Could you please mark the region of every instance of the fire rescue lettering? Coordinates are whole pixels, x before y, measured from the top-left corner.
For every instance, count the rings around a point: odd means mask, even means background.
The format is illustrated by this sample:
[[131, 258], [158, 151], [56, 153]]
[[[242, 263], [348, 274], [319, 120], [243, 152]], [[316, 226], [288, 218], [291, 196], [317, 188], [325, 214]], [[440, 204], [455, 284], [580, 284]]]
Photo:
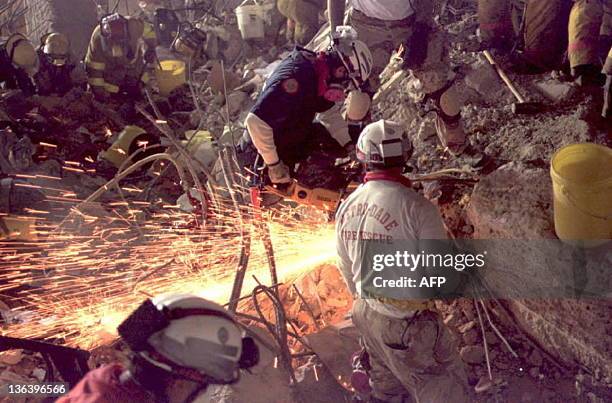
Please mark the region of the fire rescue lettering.
[[349, 208], [348, 210], [340, 219], [341, 224], [344, 224], [345, 220], [349, 220], [353, 218], [366, 216], [375, 220], [384, 227], [387, 234], [365, 231], [342, 230], [341, 238], [347, 240], [373, 240], [391, 242], [393, 238], [388, 232], [399, 226], [398, 222], [393, 218], [391, 214], [375, 204], [359, 203]]
[[364, 240], [368, 240], [380, 242], [385, 242], [391, 244], [394, 238], [390, 235], [367, 231], [359, 230], [361, 231], [347, 230], [341, 230], [341, 239], [349, 241]]

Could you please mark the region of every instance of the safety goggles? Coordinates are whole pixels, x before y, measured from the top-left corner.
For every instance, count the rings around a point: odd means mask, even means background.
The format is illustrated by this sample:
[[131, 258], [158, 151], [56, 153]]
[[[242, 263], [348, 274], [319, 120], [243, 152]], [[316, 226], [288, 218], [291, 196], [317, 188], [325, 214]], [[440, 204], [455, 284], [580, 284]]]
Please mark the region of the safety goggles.
[[66, 55], [54, 54], [46, 54], [46, 57], [49, 62], [54, 65], [59, 67], [63, 66], [67, 63], [67, 59]]

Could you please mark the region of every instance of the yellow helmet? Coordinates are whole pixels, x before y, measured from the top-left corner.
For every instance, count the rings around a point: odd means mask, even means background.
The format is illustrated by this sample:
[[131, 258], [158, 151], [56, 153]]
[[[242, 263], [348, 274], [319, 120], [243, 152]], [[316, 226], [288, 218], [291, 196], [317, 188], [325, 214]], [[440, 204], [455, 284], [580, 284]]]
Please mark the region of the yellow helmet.
[[29, 218], [13, 216], [0, 216], [0, 240], [10, 240], [33, 241], [39, 240], [38, 238], [35, 226], [35, 222], [33, 219]]
[[30, 41], [24, 36], [20, 34], [15, 34], [8, 38], [5, 46], [8, 55], [13, 64], [25, 70], [29, 74], [33, 74], [37, 71], [38, 65], [38, 56], [34, 47]]
[[42, 39], [42, 51], [51, 61], [54, 65], [61, 66], [66, 64], [70, 51], [70, 43], [66, 35], [59, 33], [51, 33], [46, 35]]
[[124, 127], [123, 131], [119, 134], [115, 142], [105, 151], [100, 153], [100, 157], [109, 162], [117, 168], [120, 168], [124, 161], [138, 150], [141, 150], [139, 154], [134, 156], [130, 163], [136, 162], [149, 155], [155, 152], [156, 148], [159, 144], [159, 139], [152, 135], [147, 133], [145, 130], [138, 126], [129, 125]]

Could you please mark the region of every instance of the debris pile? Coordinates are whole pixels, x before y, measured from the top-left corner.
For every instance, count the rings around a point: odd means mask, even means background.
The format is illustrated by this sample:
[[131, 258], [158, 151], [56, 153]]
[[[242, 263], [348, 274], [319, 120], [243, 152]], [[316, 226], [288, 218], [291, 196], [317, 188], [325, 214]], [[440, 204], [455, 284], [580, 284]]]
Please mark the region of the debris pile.
[[[255, 210], [241, 199], [249, 172], [230, 172], [240, 191], [222, 189], [228, 177], [218, 156], [236, 145], [244, 133], [243, 122], [270, 74], [291, 47], [281, 41], [283, 20], [271, 1], [264, 2], [270, 9], [264, 40], [243, 40], [234, 15], [227, 11], [213, 16], [206, 12], [191, 22], [209, 35], [203, 59], [187, 64], [187, 82], [166, 96], [151, 91], [138, 103], [103, 103], [82, 88], [74, 88], [62, 97], [26, 96], [16, 90], [0, 92], [0, 207], [6, 224], [8, 213], [27, 223], [25, 228], [9, 228], [18, 242], [1, 241], [0, 277], [3, 325], [10, 334], [19, 324], [38, 323], [33, 335], [64, 343], [96, 335], [89, 366], [125, 359], [125, 346], [104, 329], [120, 319], [105, 312], [118, 315], [149, 293], [198, 287], [203, 280], [210, 291], [228, 291], [240, 257], [244, 255], [245, 233], [259, 226], [242, 221]], [[510, 108], [515, 99], [479, 50], [476, 35], [477, 23], [474, 2], [454, 2], [439, 19], [452, 39], [451, 59], [454, 66], [455, 82], [467, 105], [461, 110], [470, 145], [460, 157], [452, 157], [438, 143], [433, 114], [412, 100], [409, 76], [393, 74], [383, 81], [371, 119], [386, 118], [401, 122], [413, 135], [414, 153], [408, 174], [417, 189], [442, 212], [448, 232], [457, 238], [554, 238], [551, 190], [547, 171], [552, 154], [564, 145], [577, 142], [610, 143], [610, 132], [594, 123], [593, 99], [556, 72], [525, 77], [512, 75], [513, 80], [529, 98], [546, 106], [538, 115], [515, 115]], [[264, 291], [241, 298], [237, 306], [239, 319], [274, 347], [263, 356], [261, 370], [253, 372], [241, 386], [212, 389], [209, 394], [225, 401], [241, 401], [264, 382], [276, 396], [295, 397], [288, 380], [293, 379], [304, 393], [336, 402], [350, 394], [351, 356], [359, 347], [355, 330], [348, 320], [353, 301], [336, 267], [330, 262], [334, 254], [331, 230], [322, 213], [288, 203], [289, 207], [267, 212], [264, 218], [273, 228], [272, 244], [285, 246], [277, 256], [282, 281], [275, 289], [277, 302]], [[600, 402], [610, 398], [610, 374], [597, 369], [606, 365], [608, 341], [594, 340], [610, 327], [609, 304], [549, 305], [511, 301], [459, 300], [435, 303], [456, 336], [460, 357], [466, 363], [474, 402], [501, 401], [514, 402], [561, 401], [572, 395], [578, 401]], [[48, 371], [42, 356], [22, 350], [0, 351], [0, 382], [42, 382]], [[81, 330], [53, 323], [70, 316], [49, 313], [86, 287], [101, 288], [88, 302], [93, 306]], [[249, 256], [257, 277], [248, 286], [267, 281], [267, 257], [260, 247]], [[40, 292], [59, 298], [43, 312], [45, 323], [25, 308], [41, 301]], [[71, 290], [61, 295], [47, 279], [66, 273], [82, 281], [63, 280]], [[291, 364], [283, 367], [279, 333], [285, 334]], [[601, 323], [582, 331], [585, 319], [600, 316]], [[579, 318], [567, 320], [559, 305], [573, 310]], [[172, 59], [168, 50], [157, 50], [160, 60]], [[107, 281], [115, 281], [116, 294], [103, 287]], [[265, 392], [252, 401], [272, 401]], [[101, 308], [97, 304], [102, 297], [111, 301]], [[218, 271], [205, 272], [211, 266], [221, 267]], [[44, 334], [50, 328], [61, 335]], [[536, 310], [544, 316], [533, 320]], [[313, 251], [300, 250], [307, 244]]]

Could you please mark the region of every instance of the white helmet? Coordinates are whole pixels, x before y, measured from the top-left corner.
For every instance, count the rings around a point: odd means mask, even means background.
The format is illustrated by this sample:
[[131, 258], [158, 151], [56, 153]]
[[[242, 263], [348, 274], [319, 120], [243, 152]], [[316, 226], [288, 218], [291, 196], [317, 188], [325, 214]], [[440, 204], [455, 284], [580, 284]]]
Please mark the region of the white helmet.
[[412, 144], [407, 134], [402, 126], [398, 123], [393, 121], [381, 119], [366, 126], [360, 135], [357, 142], [356, 149], [356, 155], [359, 161], [365, 164], [367, 169], [385, 169], [397, 167], [403, 167], [412, 155]]
[[147, 300], [122, 323], [118, 329], [121, 336], [132, 349], [148, 362], [171, 373], [185, 373], [185, 370], [194, 370], [209, 383], [226, 384], [238, 381], [240, 368], [250, 368], [258, 362], [258, 350], [252, 338], [242, 336], [242, 331], [231, 314], [218, 304], [190, 294], [173, 294]]
[[371, 73], [373, 65], [373, 57], [367, 45], [363, 42], [357, 39], [357, 33], [351, 26], [338, 26], [332, 36], [331, 48], [337, 53], [348, 72], [356, 88], [360, 88], [367, 80]]

